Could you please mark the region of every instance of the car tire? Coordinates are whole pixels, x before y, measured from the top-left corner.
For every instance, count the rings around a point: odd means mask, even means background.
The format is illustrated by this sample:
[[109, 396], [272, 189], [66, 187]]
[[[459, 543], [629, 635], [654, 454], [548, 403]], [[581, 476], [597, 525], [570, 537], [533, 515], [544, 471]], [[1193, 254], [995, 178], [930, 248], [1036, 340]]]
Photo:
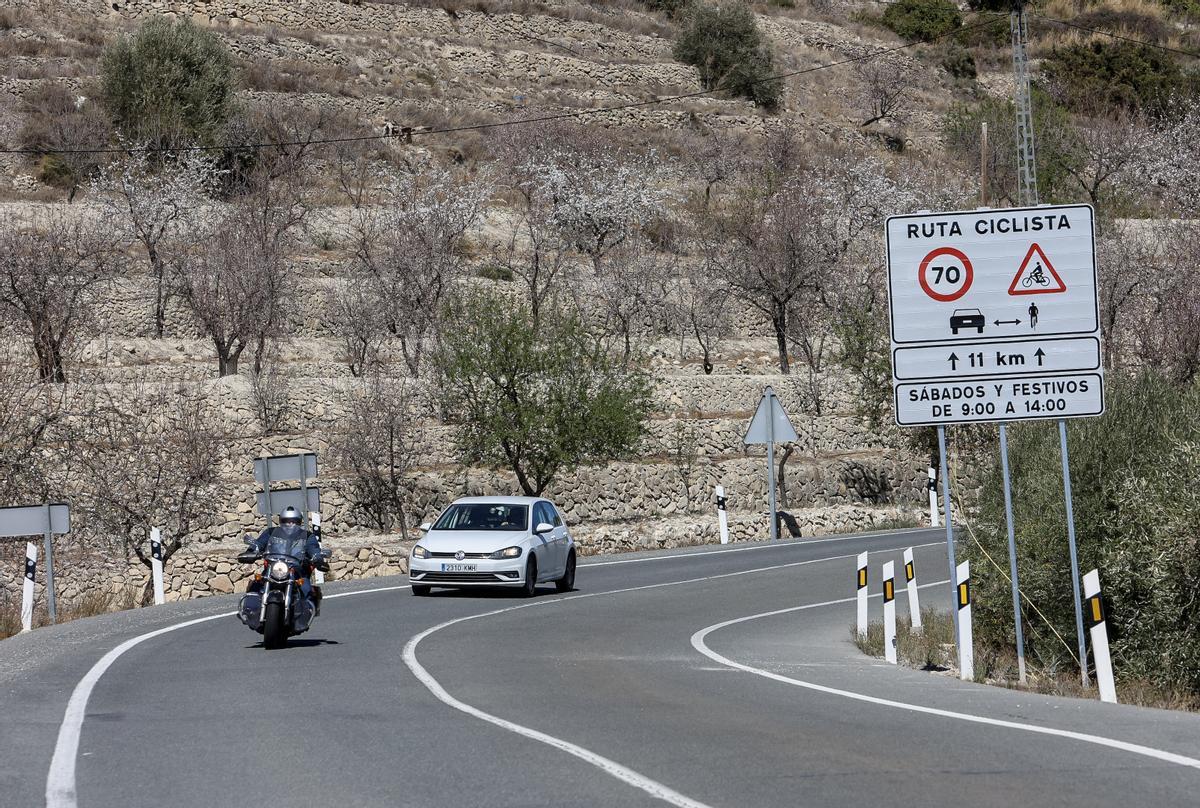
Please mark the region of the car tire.
[[431, 591], [431, 585], [415, 584], [411, 584], [411, 591], [414, 596], [425, 596], [429, 595]]
[[537, 563], [535, 558], [531, 556], [527, 563], [525, 571], [525, 581], [520, 593], [525, 597], [532, 597], [536, 594], [537, 580]]
[[555, 581], [556, 590], [561, 593], [573, 591], [574, 587], [576, 568], [576, 554], [573, 549], [569, 554], [563, 575]]

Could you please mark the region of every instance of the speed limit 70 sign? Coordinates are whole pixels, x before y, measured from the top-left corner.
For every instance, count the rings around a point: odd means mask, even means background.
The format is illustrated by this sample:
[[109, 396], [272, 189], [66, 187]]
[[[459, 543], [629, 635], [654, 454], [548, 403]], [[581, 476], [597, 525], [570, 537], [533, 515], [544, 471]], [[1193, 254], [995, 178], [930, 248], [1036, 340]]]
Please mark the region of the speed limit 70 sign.
[[888, 271], [893, 377], [897, 422], [903, 425], [1058, 418], [1101, 414], [1104, 406], [1092, 209], [1087, 204], [894, 216], [887, 221]]
[[952, 247], [938, 247], [925, 256], [920, 265], [918, 278], [922, 288], [933, 300], [944, 302], [951, 302], [960, 298], [968, 291], [973, 281], [974, 271], [969, 258], [961, 251]]

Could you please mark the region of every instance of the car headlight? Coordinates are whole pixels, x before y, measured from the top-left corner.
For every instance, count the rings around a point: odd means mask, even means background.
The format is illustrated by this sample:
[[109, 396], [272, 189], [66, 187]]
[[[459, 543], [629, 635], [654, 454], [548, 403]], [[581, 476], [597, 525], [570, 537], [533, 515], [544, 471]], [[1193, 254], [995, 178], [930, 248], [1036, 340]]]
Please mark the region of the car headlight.
[[422, 559], [430, 557], [427, 549], [419, 545], [415, 545], [412, 551], [412, 556], [415, 558], [420, 558]]
[[490, 559], [497, 560], [520, 557], [522, 553], [522, 549], [518, 546], [511, 546], [492, 553], [489, 557]]
[[276, 561], [271, 564], [269, 575], [272, 579], [280, 581], [286, 581], [289, 577], [289, 568], [287, 563], [283, 561]]

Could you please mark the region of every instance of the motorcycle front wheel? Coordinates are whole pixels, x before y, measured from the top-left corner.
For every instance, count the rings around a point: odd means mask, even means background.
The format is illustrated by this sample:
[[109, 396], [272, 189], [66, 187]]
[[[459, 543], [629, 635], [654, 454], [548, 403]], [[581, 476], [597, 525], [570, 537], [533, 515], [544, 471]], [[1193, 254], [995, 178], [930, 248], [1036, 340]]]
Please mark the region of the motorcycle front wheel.
[[284, 608], [282, 603], [269, 603], [266, 608], [263, 626], [264, 648], [270, 650], [282, 648], [286, 644], [287, 634], [284, 619]]

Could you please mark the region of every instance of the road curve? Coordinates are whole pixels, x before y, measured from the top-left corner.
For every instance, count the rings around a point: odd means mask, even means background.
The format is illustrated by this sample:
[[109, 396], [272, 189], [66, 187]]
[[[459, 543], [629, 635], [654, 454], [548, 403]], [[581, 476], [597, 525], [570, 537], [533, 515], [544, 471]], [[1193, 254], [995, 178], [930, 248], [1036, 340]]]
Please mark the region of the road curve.
[[[203, 620], [147, 637], [150, 632], [230, 611], [235, 599], [217, 598], [85, 620], [6, 640], [0, 646], [0, 802], [6, 806], [222, 806], [267, 800], [355, 806], [856, 806], [885, 801], [939, 805], [1193, 805], [1200, 782], [1200, 718], [1191, 715], [1019, 693], [885, 665], [864, 657], [851, 644], [853, 555], [869, 549], [872, 571], [916, 544], [919, 576], [930, 585], [945, 577], [945, 554], [936, 531], [905, 532], [588, 559], [579, 571], [577, 591], [561, 597], [548, 588], [530, 602], [502, 594], [444, 594], [415, 599], [396, 579], [331, 584], [325, 611], [311, 633], [281, 652], [264, 652], [253, 635], [229, 616]], [[922, 593], [927, 602], [948, 602], [948, 587], [935, 584]]]

